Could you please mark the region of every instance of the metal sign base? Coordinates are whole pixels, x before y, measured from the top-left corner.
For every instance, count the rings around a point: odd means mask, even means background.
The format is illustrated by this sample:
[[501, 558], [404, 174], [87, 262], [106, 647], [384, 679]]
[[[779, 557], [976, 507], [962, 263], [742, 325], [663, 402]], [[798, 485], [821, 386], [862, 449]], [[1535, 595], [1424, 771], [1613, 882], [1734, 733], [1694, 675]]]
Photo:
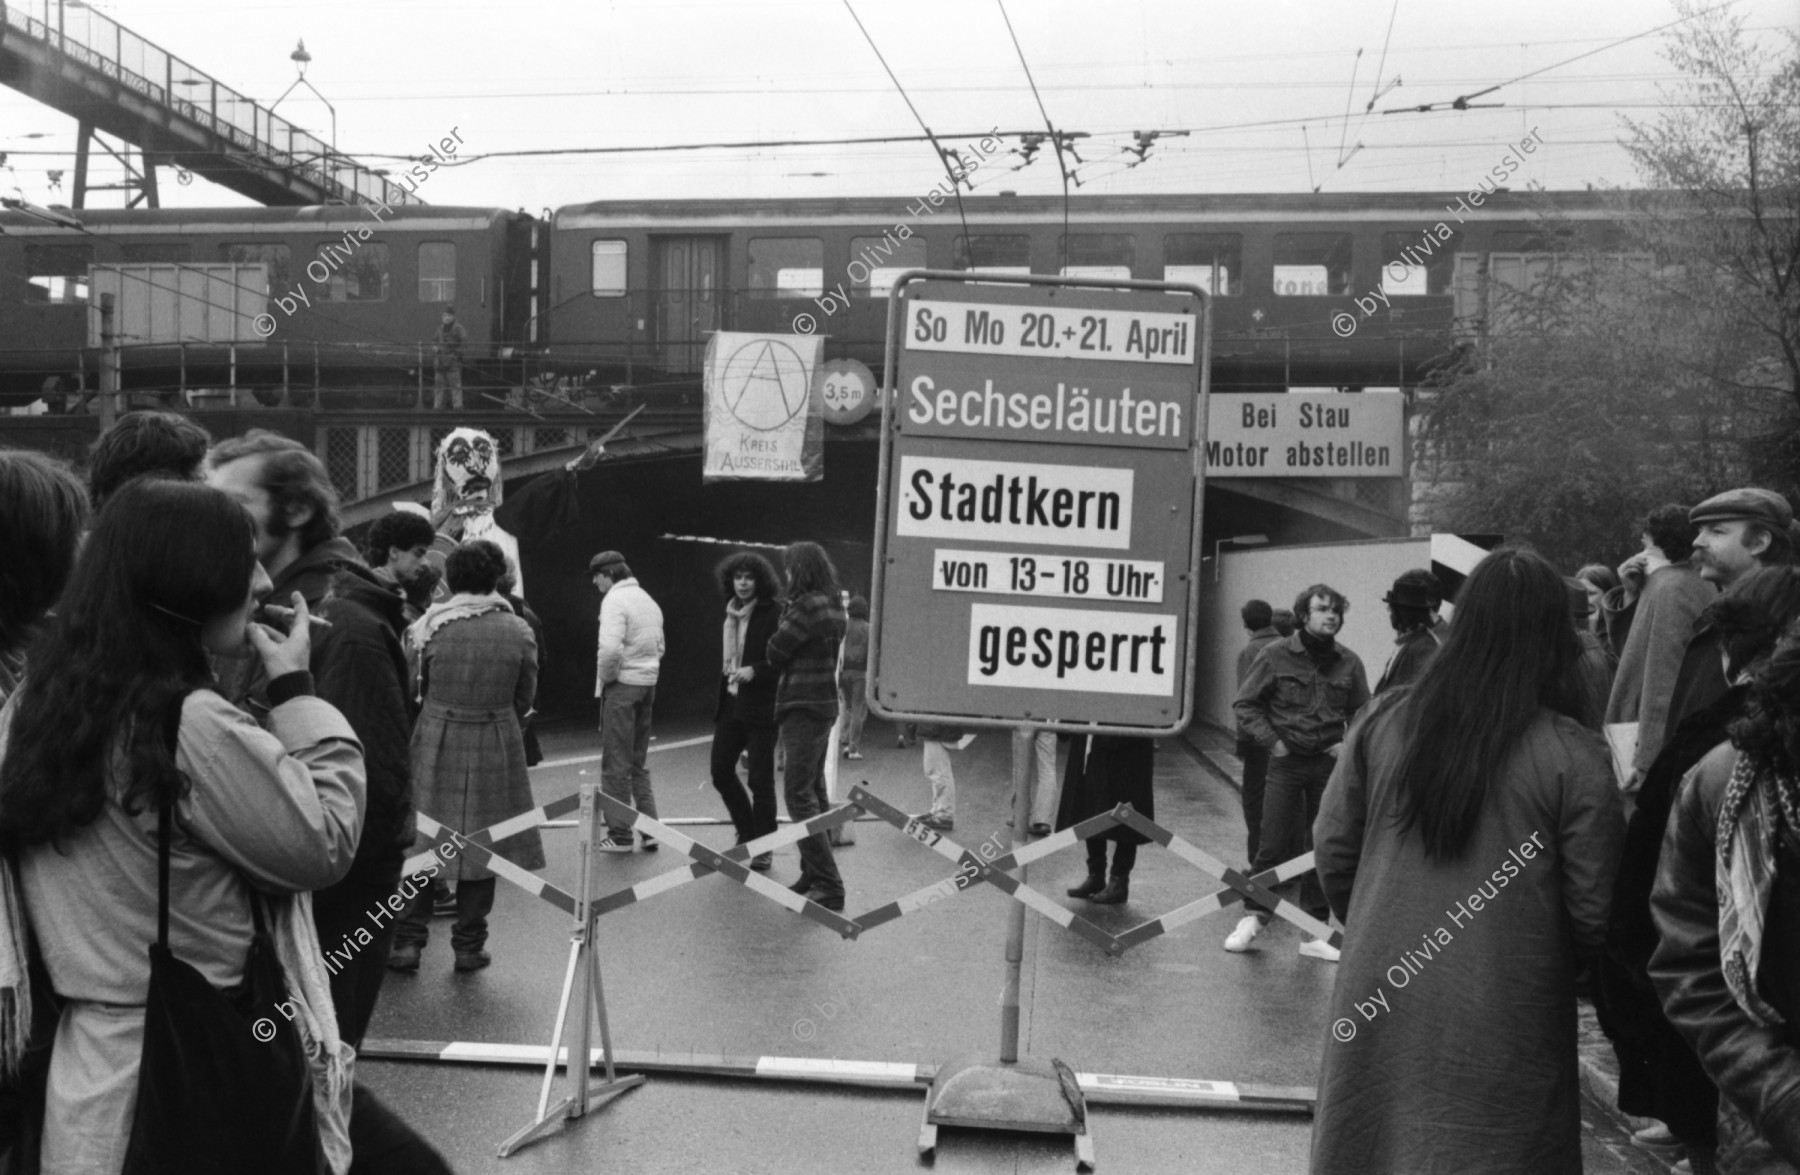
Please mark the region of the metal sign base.
[[[593, 948], [595, 915], [590, 902], [593, 849], [598, 821], [594, 783], [583, 783], [580, 794], [580, 862], [575, 929], [554, 1026], [536, 1119], [501, 1144], [497, 1156], [504, 1158], [526, 1146], [561, 1129], [565, 1122], [581, 1117], [616, 1096], [644, 1083], [641, 1073], [619, 1078], [614, 1071], [614, 1053], [606, 1014], [600, 962]], [[549, 1104], [573, 995], [578, 987], [575, 1042], [567, 1051], [566, 1078], [572, 1091], [553, 1106]], [[606, 1076], [603, 1082], [590, 1083], [588, 1073], [591, 1056], [591, 1031], [597, 1020]]]
[[922, 1158], [933, 1159], [939, 1126], [1030, 1132], [1067, 1134], [1073, 1137], [1077, 1171], [1093, 1170], [1095, 1159], [1092, 1138], [1087, 1130], [1085, 1100], [1071, 1070], [1031, 1059], [1009, 1062], [965, 1057], [940, 1067], [928, 1096], [918, 1147]]
[[[1059, 1062], [1045, 1062], [1019, 1057], [1020, 990], [1024, 942], [1025, 905], [1017, 901], [1009, 903], [1005, 984], [1002, 995], [1001, 1047], [997, 1062], [969, 1056], [939, 1067], [928, 1096], [919, 1142], [921, 1157], [933, 1158], [939, 1125], [1027, 1132], [1062, 1133], [1073, 1136], [1077, 1171], [1094, 1169], [1093, 1141], [1088, 1133], [1085, 1099], [1074, 1071]], [[1033, 782], [1034, 728], [1023, 726], [1013, 728], [1011, 776], [1013, 791], [1012, 848], [1017, 848], [1029, 818]], [[1018, 882], [1025, 884], [1028, 864], [1018, 868]]]

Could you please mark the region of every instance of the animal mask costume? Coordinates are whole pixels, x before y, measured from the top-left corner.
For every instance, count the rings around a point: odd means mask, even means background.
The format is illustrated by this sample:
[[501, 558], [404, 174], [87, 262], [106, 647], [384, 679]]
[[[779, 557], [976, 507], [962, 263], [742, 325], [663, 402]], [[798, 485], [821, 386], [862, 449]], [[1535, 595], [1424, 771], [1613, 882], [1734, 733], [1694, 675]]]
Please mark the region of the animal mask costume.
[[450, 518], [462, 520], [461, 542], [484, 538], [499, 545], [517, 571], [516, 593], [523, 598], [525, 589], [517, 538], [497, 523], [493, 512], [501, 502], [504, 490], [501, 463], [493, 437], [485, 431], [458, 426], [440, 441], [436, 455], [432, 508], [434, 517], [448, 504]]

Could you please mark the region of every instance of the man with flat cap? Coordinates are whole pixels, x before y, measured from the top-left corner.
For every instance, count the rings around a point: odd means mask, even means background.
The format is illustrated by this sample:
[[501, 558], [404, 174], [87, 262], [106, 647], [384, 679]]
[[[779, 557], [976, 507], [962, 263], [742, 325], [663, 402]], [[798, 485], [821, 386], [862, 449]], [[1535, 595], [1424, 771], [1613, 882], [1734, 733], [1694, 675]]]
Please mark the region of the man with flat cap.
[[[1730, 490], [1701, 502], [1689, 512], [1689, 520], [1699, 529], [1694, 541], [1694, 561], [1702, 577], [1728, 594], [1756, 568], [1794, 563], [1796, 546], [1794, 512], [1786, 498], [1772, 491], [1753, 487]], [[1700, 627], [1690, 638], [1679, 669], [1661, 741], [1666, 741], [1685, 717], [1715, 702], [1727, 689], [1720, 637], [1709, 627]]]
[[1442, 593], [1435, 576], [1427, 569], [1413, 569], [1402, 573], [1384, 598], [1396, 637], [1396, 650], [1391, 656], [1374, 692], [1378, 695], [1416, 680], [1443, 639], [1437, 627], [1437, 613], [1442, 601]]
[[[602, 793], [654, 818], [657, 813], [647, 762], [655, 688], [665, 647], [662, 610], [636, 580], [621, 553], [609, 549], [590, 559], [590, 576], [603, 597], [599, 618], [596, 694], [601, 700], [602, 762]], [[608, 818], [608, 835], [594, 846], [601, 852], [630, 853], [634, 846], [631, 829]], [[654, 852], [656, 842], [646, 837], [643, 848]]]

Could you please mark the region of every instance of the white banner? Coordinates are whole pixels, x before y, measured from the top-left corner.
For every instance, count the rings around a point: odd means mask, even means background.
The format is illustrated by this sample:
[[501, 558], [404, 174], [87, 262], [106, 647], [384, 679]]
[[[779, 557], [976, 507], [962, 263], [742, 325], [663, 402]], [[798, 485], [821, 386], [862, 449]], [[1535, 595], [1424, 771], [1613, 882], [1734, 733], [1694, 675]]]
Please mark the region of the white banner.
[[709, 341], [705, 360], [704, 383], [706, 401], [703, 481], [740, 480], [814, 481], [822, 478], [823, 398], [813, 379], [821, 358], [822, 339], [810, 336], [716, 332]]

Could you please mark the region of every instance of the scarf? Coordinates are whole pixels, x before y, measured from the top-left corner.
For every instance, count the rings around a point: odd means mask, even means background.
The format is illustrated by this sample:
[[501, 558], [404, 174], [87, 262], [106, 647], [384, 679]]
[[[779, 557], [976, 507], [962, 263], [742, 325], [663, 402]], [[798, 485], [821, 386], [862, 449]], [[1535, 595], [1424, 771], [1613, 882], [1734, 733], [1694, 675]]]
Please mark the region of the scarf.
[[[742, 665], [749, 619], [758, 602], [755, 598], [741, 605], [735, 598], [727, 603], [722, 635], [723, 645], [723, 675], [728, 677]], [[738, 693], [738, 683], [734, 681], [727, 685], [728, 693], [734, 696]]]
[[287, 979], [289, 1005], [296, 1010], [292, 1018], [312, 1074], [313, 1098], [322, 1145], [334, 1175], [347, 1175], [352, 1157], [349, 1129], [355, 1050], [340, 1038], [328, 980], [314, 922], [311, 894], [303, 891], [286, 900], [272, 899], [271, 937]]
[[[1783, 817], [1800, 831], [1800, 784], [1775, 772], [1760, 773], [1741, 752], [1737, 757], [1720, 807], [1715, 844], [1715, 882], [1719, 914], [1721, 972], [1734, 999], [1754, 1023], [1767, 1028], [1784, 1024], [1782, 1016], [1757, 994], [1756, 981], [1763, 953], [1765, 921], [1774, 883], [1776, 826]], [[1766, 779], [1767, 787], [1756, 785]]]
[[407, 629], [404, 643], [412, 675], [416, 701], [423, 702], [423, 653], [430, 640], [445, 626], [456, 621], [473, 618], [497, 611], [511, 612], [511, 608], [504, 598], [496, 594], [457, 593], [448, 599], [433, 605]]
[[1339, 656], [1334, 637], [1319, 637], [1302, 627], [1298, 632], [1303, 648], [1309, 659], [1322, 668], [1328, 666]]

